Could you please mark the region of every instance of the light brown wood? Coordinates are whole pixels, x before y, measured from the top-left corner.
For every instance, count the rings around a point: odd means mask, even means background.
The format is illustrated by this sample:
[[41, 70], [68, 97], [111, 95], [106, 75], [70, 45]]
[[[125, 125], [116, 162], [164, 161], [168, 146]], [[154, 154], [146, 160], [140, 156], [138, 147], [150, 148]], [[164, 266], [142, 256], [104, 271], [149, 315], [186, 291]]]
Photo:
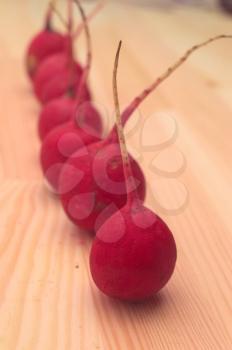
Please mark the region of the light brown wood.
[[[138, 120], [134, 117], [127, 126], [129, 147], [133, 154], [139, 157], [150, 187], [146, 203], [164, 218], [174, 233], [178, 248], [178, 260], [175, 274], [165, 289], [156, 297], [144, 304], [127, 304], [107, 298], [98, 291], [91, 279], [88, 266], [88, 257], [92, 238], [72, 225], [65, 216], [58, 201], [47, 189], [42, 177], [38, 162], [39, 142], [37, 135], [37, 121], [40, 108], [33, 95], [23, 67], [23, 55], [29, 39], [40, 26], [46, 1], [0, 1], [1, 26], [0, 41], [0, 103], [1, 107], [0, 156], [0, 344], [0, 350], [91, 350], [95, 349], [114, 350], [154, 350], [184, 350], [188, 349], [211, 350], [230, 350], [232, 346], [232, 245], [231, 225], [232, 204], [231, 173], [232, 89], [231, 75], [232, 41], [224, 40], [198, 52], [172, 77], [157, 90], [142, 106], [142, 117]], [[94, 44], [94, 65], [91, 77], [91, 84], [97, 101], [112, 110], [112, 91], [111, 87], [113, 60], [119, 39], [124, 40], [119, 71], [119, 93], [122, 106], [148, 84], [188, 47], [215, 34], [232, 33], [232, 20], [220, 13], [178, 9], [169, 13], [155, 10], [115, 5], [107, 7], [92, 24]], [[169, 114], [174, 114], [178, 131], [177, 137], [163, 148], [147, 151], [144, 147], [151, 138], [156, 145], [171, 139], [175, 125]], [[144, 124], [150, 114], [163, 112], [164, 117], [155, 116], [153, 127]], [[80, 40], [77, 48], [84, 58], [84, 41]], [[181, 209], [181, 205], [185, 204], [186, 192], [188, 196], [187, 204]], [[181, 173], [184, 158], [187, 164]], [[136, 119], [137, 123], [132, 131]]]

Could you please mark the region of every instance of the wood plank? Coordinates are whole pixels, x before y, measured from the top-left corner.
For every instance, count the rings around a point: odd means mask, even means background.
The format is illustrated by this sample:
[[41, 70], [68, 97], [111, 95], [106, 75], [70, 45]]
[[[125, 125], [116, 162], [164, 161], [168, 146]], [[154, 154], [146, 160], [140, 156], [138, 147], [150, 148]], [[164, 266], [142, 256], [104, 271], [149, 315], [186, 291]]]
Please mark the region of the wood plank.
[[[31, 0], [25, 0], [18, 3], [0, 2], [1, 25], [0, 80], [1, 125], [0, 132], [0, 281], [0, 350], [45, 350], [141, 349], [156, 350], [216, 349], [229, 350], [232, 346], [232, 331], [231, 327], [232, 307], [231, 296], [232, 282], [232, 240], [230, 219], [232, 213], [231, 166], [231, 69], [232, 41], [223, 41], [206, 48], [197, 54], [166, 82], [141, 107], [141, 117], [135, 115], [126, 128], [128, 144], [132, 153], [138, 156], [145, 173], [149, 187], [146, 203], [164, 218], [174, 233], [178, 248], [178, 262], [173, 278], [164, 290], [148, 302], [140, 304], [129, 304], [110, 299], [101, 294], [94, 285], [89, 272], [88, 260], [92, 237], [73, 226], [65, 216], [58, 201], [48, 190], [43, 180], [38, 161], [39, 143], [37, 135], [37, 121], [40, 108], [30, 89], [30, 85], [23, 69], [23, 54], [27, 41], [40, 24], [46, 1], [38, 3]], [[120, 99], [123, 106], [170, 64], [190, 45], [215, 34], [232, 30], [231, 19], [215, 12], [208, 13], [198, 10], [176, 9], [170, 12], [116, 4], [109, 4], [101, 15], [92, 23], [94, 58], [91, 82], [96, 102], [109, 112], [105, 116], [107, 128], [113, 124], [111, 80], [114, 55], [119, 38], [124, 40], [119, 73]], [[80, 56], [84, 57], [85, 43], [82, 38], [77, 45]], [[152, 138], [156, 141], [154, 151], [148, 151], [144, 146]], [[151, 132], [142, 133], [153, 114]], [[176, 126], [178, 130], [177, 137], [172, 137]]]

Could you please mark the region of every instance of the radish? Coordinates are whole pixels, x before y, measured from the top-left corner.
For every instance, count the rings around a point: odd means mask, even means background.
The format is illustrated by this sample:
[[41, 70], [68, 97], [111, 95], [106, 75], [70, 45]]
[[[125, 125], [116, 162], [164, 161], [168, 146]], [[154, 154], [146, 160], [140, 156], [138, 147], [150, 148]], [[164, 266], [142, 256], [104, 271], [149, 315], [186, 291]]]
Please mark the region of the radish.
[[169, 280], [174, 270], [177, 256], [175, 241], [171, 232], [166, 224], [154, 213], [143, 205], [136, 190], [131, 192], [131, 187], [135, 187], [132, 168], [126, 146], [125, 141], [119, 107], [116, 76], [120, 50], [121, 46], [120, 42], [115, 61], [114, 77], [113, 82], [114, 94], [117, 122], [117, 129], [125, 177], [127, 196], [127, 200], [124, 206], [110, 217], [101, 227], [97, 232], [91, 249], [90, 260], [90, 267], [92, 276], [94, 281], [100, 290], [108, 296], [130, 301], [139, 301], [152, 296], [160, 290]]
[[[59, 181], [59, 189], [62, 205], [67, 215], [74, 223], [82, 228], [89, 230], [96, 230], [117, 210], [125, 206], [127, 199], [127, 195], [122, 162], [119, 150], [116, 127], [114, 127], [110, 134], [106, 139], [94, 144], [90, 144], [83, 150], [77, 151], [67, 161], [62, 169]], [[213, 41], [224, 38], [231, 38], [231, 36], [222, 35], [210, 39], [200, 44], [193, 47], [171, 67], [163, 74], [150, 86], [139, 95], [132, 102], [125, 110], [122, 115], [122, 124], [124, 126], [128, 119], [149, 94], [152, 92], [178, 68], [196, 50], [208, 44]], [[143, 174], [137, 163], [130, 157], [130, 161], [133, 173], [136, 180], [138, 194], [142, 202], [145, 196], [145, 186]]]
[[[79, 84], [81, 73], [82, 75], [83, 70], [82, 66], [77, 62], [76, 62], [72, 56], [72, 54], [68, 55], [67, 52], [67, 45], [66, 47], [66, 52], [49, 56], [47, 59], [42, 62], [38, 69], [34, 79], [34, 91], [36, 96], [41, 103], [45, 104], [54, 98], [57, 98], [65, 94], [68, 89], [68, 86], [71, 87], [73, 96], [75, 93], [75, 86]], [[70, 77], [72, 73], [72, 79]]]
[[[69, 118], [69, 122], [55, 128], [49, 132], [43, 141], [40, 156], [41, 165], [45, 176], [55, 191], [58, 189], [58, 180], [63, 163], [77, 150], [92, 142], [96, 142], [100, 139], [102, 128], [101, 117], [97, 111], [90, 102], [85, 102], [83, 105], [83, 91], [85, 91], [86, 81], [88, 77], [92, 59], [91, 48], [91, 40], [86, 18], [83, 10], [78, 0], [76, 1], [85, 25], [85, 30], [87, 45], [87, 63], [80, 80], [77, 92], [77, 97], [75, 101], [77, 110], [73, 113], [72, 118]], [[67, 105], [64, 99], [59, 101], [63, 105], [64, 115]], [[70, 103], [67, 107], [70, 108]], [[93, 128], [96, 124], [96, 129]]]
[[54, 30], [51, 23], [51, 20], [54, 9], [53, 6], [55, 1], [52, 1], [49, 6], [46, 17], [44, 29], [35, 36], [32, 40], [27, 50], [26, 57], [26, 67], [28, 74], [31, 78], [34, 78], [36, 72], [38, 67], [42, 61], [50, 55], [53, 54], [64, 51], [66, 43], [66, 36]]
[[75, 111], [76, 103], [75, 104], [75, 99], [72, 98], [67, 96], [68, 97], [63, 97], [55, 99], [50, 102], [42, 108], [39, 119], [38, 128], [40, 139], [43, 140], [49, 133], [51, 131], [58, 126], [67, 122], [71, 120], [71, 115], [73, 115]]
[[96, 131], [97, 135], [101, 136], [102, 130], [102, 123], [100, 115], [91, 102], [87, 101], [83, 102], [77, 108], [77, 100], [69, 96], [58, 98], [53, 100], [46, 105], [44, 107], [41, 112], [38, 126], [40, 139], [43, 141], [48, 134], [54, 129], [62, 124], [66, 123], [70, 121], [74, 118], [77, 122], [77, 126], [82, 128], [89, 125]]
[[38, 98], [42, 104], [44, 104], [53, 99], [69, 93], [70, 89], [73, 94], [79, 83], [82, 72], [82, 67], [75, 60], [73, 54], [73, 25], [72, 4], [73, 0], [68, 0], [68, 7], [69, 15], [68, 26], [67, 43], [65, 52], [54, 55], [49, 57], [39, 68], [34, 81], [34, 90]]
[[40, 153], [40, 161], [44, 175], [47, 180], [54, 190], [57, 191], [58, 189], [58, 182], [60, 174], [62, 167], [67, 159], [69, 159], [76, 150], [82, 148], [86, 145], [92, 142], [96, 142], [100, 139], [96, 132], [90, 127], [86, 126], [83, 129], [78, 127], [74, 120], [57, 127], [48, 134], [43, 141]]
[[[54, 30], [51, 23], [52, 15], [55, 11], [58, 16], [62, 22], [66, 25], [63, 19], [56, 9], [54, 4], [57, 0], [52, 0], [49, 5], [46, 17], [45, 22], [44, 28], [32, 39], [28, 47], [26, 54], [26, 69], [30, 78], [32, 79], [34, 78], [38, 68], [43, 61], [51, 55], [64, 52], [67, 44], [67, 36], [60, 33]], [[89, 15], [87, 20], [90, 20], [102, 9], [105, 4], [104, 0], [100, 1]], [[80, 34], [84, 25], [80, 24], [73, 36], [76, 37]]]
[[[45, 104], [54, 99], [67, 94], [68, 89], [75, 96], [79, 83], [83, 70], [82, 66], [75, 60], [73, 53], [73, 42], [81, 33], [84, 26], [83, 21], [74, 34], [72, 31], [72, 11], [71, 6], [72, 0], [69, 0], [69, 24], [68, 22], [69, 33], [67, 36], [66, 46], [64, 51], [50, 56], [45, 60], [43, 62], [38, 69], [34, 79], [34, 91], [37, 97], [42, 104]], [[96, 6], [85, 21], [88, 21], [94, 17], [103, 6], [105, 2], [101, 1]], [[84, 96], [84, 100], [90, 100], [90, 93], [86, 86], [86, 93]]]
[[[70, 71], [67, 70], [61, 73], [57, 76], [53, 78], [47, 83], [43, 89], [39, 98], [40, 102], [45, 105], [55, 99], [60, 97], [67, 96], [76, 97], [76, 92], [80, 83], [81, 74], [76, 73], [71, 67]], [[91, 100], [91, 92], [87, 86], [83, 86], [81, 94], [82, 98], [80, 100], [85, 101]], [[72, 74], [71, 76], [70, 78], [70, 74]]]
[[[87, 125], [91, 126], [97, 133], [100, 136], [102, 132], [102, 122], [101, 118], [99, 114], [90, 102], [81, 103], [90, 100], [90, 95], [88, 95], [88, 90], [86, 89], [88, 76], [91, 66], [92, 60], [91, 47], [88, 28], [86, 35], [88, 37], [87, 44], [88, 42], [87, 57], [87, 63], [80, 82], [79, 88], [76, 92], [79, 97], [78, 101], [74, 92], [64, 97], [58, 98], [45, 105], [40, 115], [39, 124], [39, 134], [42, 141], [48, 133], [57, 126], [69, 121], [71, 121], [74, 117], [79, 127], [83, 127]], [[79, 8], [84, 22], [84, 20], [88, 21], [87, 20], [84, 13], [82, 12], [82, 8]]]

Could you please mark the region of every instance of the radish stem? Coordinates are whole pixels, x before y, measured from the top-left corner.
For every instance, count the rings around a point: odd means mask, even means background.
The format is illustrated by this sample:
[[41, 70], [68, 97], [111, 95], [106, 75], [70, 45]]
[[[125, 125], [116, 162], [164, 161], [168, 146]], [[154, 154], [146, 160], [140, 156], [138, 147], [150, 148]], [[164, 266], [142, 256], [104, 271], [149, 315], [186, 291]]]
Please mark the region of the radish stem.
[[122, 157], [123, 167], [124, 170], [127, 196], [127, 202], [133, 203], [132, 202], [136, 199], [140, 200], [139, 199], [138, 195], [136, 190], [132, 191], [133, 188], [136, 188], [135, 180], [134, 179], [130, 162], [129, 156], [126, 145], [121, 116], [119, 102], [117, 84], [117, 75], [118, 67], [120, 52], [122, 44], [122, 40], [121, 42], [120, 40], [115, 59], [113, 75], [113, 90], [114, 100], [116, 119], [116, 125], [119, 143]]
[[214, 37], [213, 37], [199, 44], [193, 46], [188, 50], [186, 52], [180, 59], [178, 59], [176, 63], [168, 68], [165, 72], [156, 79], [154, 83], [153, 83], [139, 95], [137, 96], [125, 110], [122, 115], [122, 122], [124, 126], [125, 124], [131, 115], [137, 108], [145, 99], [148, 95], [152, 92], [163, 82], [177, 70], [194, 52], [203, 47], [204, 47], [213, 42], [222, 39], [232, 39], [232, 35], [219, 35]]
[[[106, 4], [106, 0], [102, 0], [97, 3], [97, 4], [94, 8], [86, 18], [87, 23], [88, 22], [92, 20], [105, 5]], [[81, 33], [83, 29], [84, 25], [83, 21], [77, 28], [74, 34], [73, 35], [74, 38], [78, 37]]]
[[60, 21], [64, 26], [67, 30], [68, 28], [68, 24], [62, 15], [60, 11], [58, 11], [58, 8], [57, 10], [55, 3], [54, 5], [54, 1], [53, 0], [50, 4], [50, 6], [52, 10], [57, 16]]
[[79, 0], [74, 0], [78, 7], [82, 18], [85, 32], [87, 47], [87, 52], [86, 65], [83, 71], [78, 88], [77, 95], [77, 101], [80, 102], [82, 90], [86, 84], [89, 75], [90, 67], [91, 69], [92, 58], [91, 39], [89, 30], [88, 25], [87, 19], [84, 11], [81, 5]]
[[51, 0], [49, 4], [45, 20], [45, 26], [47, 30], [50, 30], [51, 28], [51, 20], [53, 12], [53, 8], [57, 0]]

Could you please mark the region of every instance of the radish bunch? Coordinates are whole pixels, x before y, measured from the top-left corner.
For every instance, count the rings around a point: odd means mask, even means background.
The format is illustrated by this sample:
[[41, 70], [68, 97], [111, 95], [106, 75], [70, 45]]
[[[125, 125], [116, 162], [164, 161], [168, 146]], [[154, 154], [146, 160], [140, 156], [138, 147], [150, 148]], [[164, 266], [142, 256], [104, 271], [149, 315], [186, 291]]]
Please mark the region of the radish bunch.
[[[104, 222], [108, 218], [117, 210], [123, 207], [126, 203], [127, 195], [124, 176], [122, 159], [119, 153], [119, 146], [117, 136], [117, 130], [115, 126], [108, 137], [95, 143], [93, 138], [92, 142], [84, 142], [84, 147], [72, 154], [61, 169], [59, 179], [59, 192], [64, 210], [68, 217], [77, 225], [85, 229], [93, 231], [97, 230]], [[122, 114], [122, 125], [124, 126], [133, 113], [149, 94], [152, 92], [165, 80], [196, 50], [214, 41], [226, 37], [224, 36], [219, 36], [208, 40], [207, 41], [188, 50], [184, 56], [179, 60], [131, 102]], [[135, 182], [138, 194], [142, 202], [145, 198], [146, 188], [145, 180], [142, 171], [136, 161], [130, 156], [132, 171], [136, 180]]]
[[[40, 159], [43, 172], [48, 181], [55, 191], [58, 191], [58, 181], [62, 167], [66, 160], [77, 150], [90, 143], [98, 141], [100, 138], [102, 130], [102, 123], [101, 118], [98, 112], [87, 98], [83, 98], [92, 59], [91, 48], [91, 42], [90, 35], [85, 14], [79, 2], [77, 2], [84, 23], [87, 45], [87, 63], [85, 68], [82, 73], [79, 83], [75, 100], [67, 105], [67, 100], [63, 99], [53, 101], [52, 110], [51, 112], [49, 111], [51, 104], [47, 105], [46, 110], [42, 112], [40, 119], [39, 126], [43, 131], [47, 125], [51, 125], [50, 118], [54, 121], [54, 117], [57, 120], [56, 127], [50, 129], [43, 141], [41, 147]], [[56, 116], [51, 114], [54, 108], [54, 104], [58, 104], [59, 112]], [[64, 108], [60, 108], [61, 104], [63, 104]], [[68, 98], [72, 99], [72, 95]], [[66, 111], [70, 108], [70, 112]]]
[[[45, 24], [45, 28], [33, 38], [27, 50], [26, 59], [26, 67], [32, 79], [33, 88], [36, 96], [41, 104], [44, 105], [57, 98], [67, 96], [75, 99], [78, 92], [80, 82], [83, 71], [83, 67], [76, 59], [73, 46], [75, 41], [84, 29], [84, 23], [82, 22], [74, 32], [73, 27], [73, 23], [72, 6], [73, 0], [67, 0], [68, 6], [68, 22], [66, 22], [58, 11], [55, 6], [55, 0], [54, 0], [49, 4], [49, 8], [46, 17]], [[65, 34], [56, 32], [53, 27], [51, 22], [52, 16], [55, 12], [65, 25], [67, 31]], [[104, 1], [101, 0], [87, 18], [87, 22], [92, 19], [104, 5]], [[84, 85], [82, 91], [82, 101], [91, 100], [91, 95], [88, 86]], [[57, 45], [57, 36], [62, 39], [62, 45]]]
[[[124, 111], [120, 113], [117, 84], [117, 71], [121, 46], [120, 42], [115, 59], [113, 79], [113, 87], [116, 118], [116, 122], [106, 138], [102, 138], [103, 126], [101, 116], [94, 106], [88, 84], [88, 78], [92, 61], [91, 39], [87, 22], [102, 8], [104, 1], [99, 3], [87, 18], [79, 0], [67, 0], [68, 8], [68, 23], [56, 9], [54, 0], [49, 4], [44, 29], [34, 37], [27, 50], [26, 63], [28, 73], [31, 78], [35, 94], [42, 105], [38, 125], [38, 130], [41, 141], [40, 161], [44, 175], [52, 187], [57, 193], [66, 214], [77, 226], [95, 233], [90, 255], [90, 269], [94, 281], [100, 290], [108, 296], [130, 301], [139, 301], [152, 296], [165, 286], [173, 274], [176, 262], [177, 252], [175, 241], [171, 231], [162, 219], [143, 204], [146, 196], [146, 181], [142, 170], [137, 162], [127, 151], [123, 128], [140, 104], [163, 82], [185, 62], [192, 53], [214, 41], [224, 38], [232, 38], [229, 34], [214, 37], [189, 49], [174, 65], [170, 67], [130, 103]], [[82, 66], [76, 59], [73, 40], [84, 30], [87, 46], [86, 65]], [[67, 33], [63, 34], [54, 30], [51, 21], [55, 12], [67, 27]], [[77, 4], [83, 21], [76, 31], [73, 30], [73, 2]]]

